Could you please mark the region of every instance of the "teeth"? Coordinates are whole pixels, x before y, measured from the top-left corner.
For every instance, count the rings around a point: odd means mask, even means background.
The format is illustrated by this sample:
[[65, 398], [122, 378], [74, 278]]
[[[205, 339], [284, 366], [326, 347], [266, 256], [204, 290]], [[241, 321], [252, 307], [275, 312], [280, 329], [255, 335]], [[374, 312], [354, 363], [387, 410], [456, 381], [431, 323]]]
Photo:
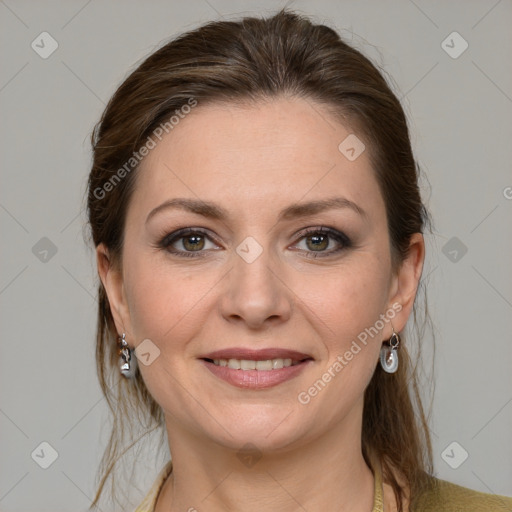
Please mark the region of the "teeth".
[[274, 369], [278, 369], [283, 368], [284, 364], [284, 360], [282, 359], [273, 359], [272, 362], [272, 368]]
[[232, 369], [241, 369], [241, 360], [231, 359], [229, 359], [228, 362], [227, 366]]
[[256, 369], [256, 361], [252, 360], [240, 360], [240, 369], [245, 370], [252, 370]]
[[272, 360], [263, 360], [261, 361], [256, 361], [255, 364], [255, 369], [260, 370], [266, 370], [264, 371], [272, 370], [273, 368], [272, 364]]
[[293, 361], [293, 363], [291, 358], [284, 359], [280, 358], [268, 360], [260, 360], [256, 361], [252, 360], [224, 359], [213, 359], [214, 365], [227, 367], [232, 369], [243, 370], [255, 370], [267, 371], [295, 365], [300, 363], [297, 361]]

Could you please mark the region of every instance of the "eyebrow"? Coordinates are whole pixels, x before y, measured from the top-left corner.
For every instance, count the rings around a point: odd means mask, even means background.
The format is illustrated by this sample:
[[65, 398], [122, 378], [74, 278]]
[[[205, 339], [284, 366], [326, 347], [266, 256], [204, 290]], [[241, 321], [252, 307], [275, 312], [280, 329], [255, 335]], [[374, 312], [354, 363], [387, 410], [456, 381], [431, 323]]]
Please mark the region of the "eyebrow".
[[[352, 201], [343, 197], [334, 197], [325, 199], [312, 201], [304, 203], [295, 203], [290, 205], [281, 211], [277, 221], [290, 220], [297, 218], [311, 216], [326, 210], [333, 209], [350, 209], [367, 220], [367, 214], [362, 208]], [[146, 224], [158, 213], [164, 210], [171, 209], [180, 209], [212, 219], [224, 221], [231, 217], [228, 211], [216, 204], [212, 202], [188, 198], [176, 198], [166, 201], [155, 208], [149, 213], [146, 219]]]

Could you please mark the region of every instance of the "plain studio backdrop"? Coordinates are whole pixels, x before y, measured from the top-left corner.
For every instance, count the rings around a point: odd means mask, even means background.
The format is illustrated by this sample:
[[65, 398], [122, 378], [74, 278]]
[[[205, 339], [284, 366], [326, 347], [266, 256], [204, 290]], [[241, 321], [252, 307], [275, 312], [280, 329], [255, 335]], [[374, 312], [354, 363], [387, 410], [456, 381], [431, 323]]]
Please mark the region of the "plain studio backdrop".
[[[4, 1], [0, 2], [2, 72], [0, 77], [1, 153], [0, 221], [2, 232], [0, 279], [1, 333], [0, 382], [0, 511], [86, 510], [94, 494], [94, 476], [107, 435], [107, 410], [95, 374], [96, 275], [94, 253], [83, 244], [82, 229], [85, 218], [82, 200], [91, 160], [89, 134], [112, 93], [134, 65], [167, 39], [210, 20], [273, 13], [286, 3], [275, 1], [194, 0], [188, 1]], [[436, 476], [481, 491], [512, 495], [512, 385], [511, 371], [512, 293], [511, 268], [512, 162], [512, 4], [511, 0], [433, 1], [326, 1], [288, 2], [288, 6], [332, 27], [385, 70], [409, 117], [415, 154], [428, 180], [422, 179], [422, 192], [435, 221], [435, 236], [429, 236], [424, 276], [428, 276], [430, 312], [436, 327], [436, 388], [431, 426]], [[143, 470], [134, 490], [134, 503], [145, 493], [168, 454], [153, 451], [136, 462]], [[428, 358], [430, 337], [424, 341]]]

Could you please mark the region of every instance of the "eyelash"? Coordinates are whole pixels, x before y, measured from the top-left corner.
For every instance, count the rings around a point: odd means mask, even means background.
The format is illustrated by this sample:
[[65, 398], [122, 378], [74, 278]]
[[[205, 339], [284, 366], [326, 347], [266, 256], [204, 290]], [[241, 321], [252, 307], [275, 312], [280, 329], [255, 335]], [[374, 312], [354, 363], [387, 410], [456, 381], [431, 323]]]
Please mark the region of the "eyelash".
[[[351, 247], [352, 243], [350, 239], [345, 234], [334, 229], [322, 226], [318, 228], [309, 228], [299, 233], [299, 241], [310, 235], [327, 235], [339, 243], [341, 247], [337, 249], [328, 251], [300, 251], [307, 252], [306, 257], [311, 258], [327, 257], [340, 252]], [[211, 241], [213, 241], [206, 231], [200, 228], [184, 228], [164, 236], [158, 244], [158, 248], [163, 249], [174, 255], [181, 257], [195, 258], [200, 257], [204, 257], [206, 251], [186, 251], [170, 250], [169, 247], [175, 242], [192, 235], [203, 235]]]

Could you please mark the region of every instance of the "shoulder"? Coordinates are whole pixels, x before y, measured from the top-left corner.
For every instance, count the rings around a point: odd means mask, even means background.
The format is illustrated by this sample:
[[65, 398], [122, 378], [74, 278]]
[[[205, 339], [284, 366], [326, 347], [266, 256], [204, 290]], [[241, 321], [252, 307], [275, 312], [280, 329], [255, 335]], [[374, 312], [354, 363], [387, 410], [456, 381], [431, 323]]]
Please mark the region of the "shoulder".
[[428, 485], [425, 489], [414, 501], [414, 503], [411, 507], [411, 512], [512, 512], [512, 498], [494, 494], [485, 493], [474, 490], [443, 480], [430, 476]]

